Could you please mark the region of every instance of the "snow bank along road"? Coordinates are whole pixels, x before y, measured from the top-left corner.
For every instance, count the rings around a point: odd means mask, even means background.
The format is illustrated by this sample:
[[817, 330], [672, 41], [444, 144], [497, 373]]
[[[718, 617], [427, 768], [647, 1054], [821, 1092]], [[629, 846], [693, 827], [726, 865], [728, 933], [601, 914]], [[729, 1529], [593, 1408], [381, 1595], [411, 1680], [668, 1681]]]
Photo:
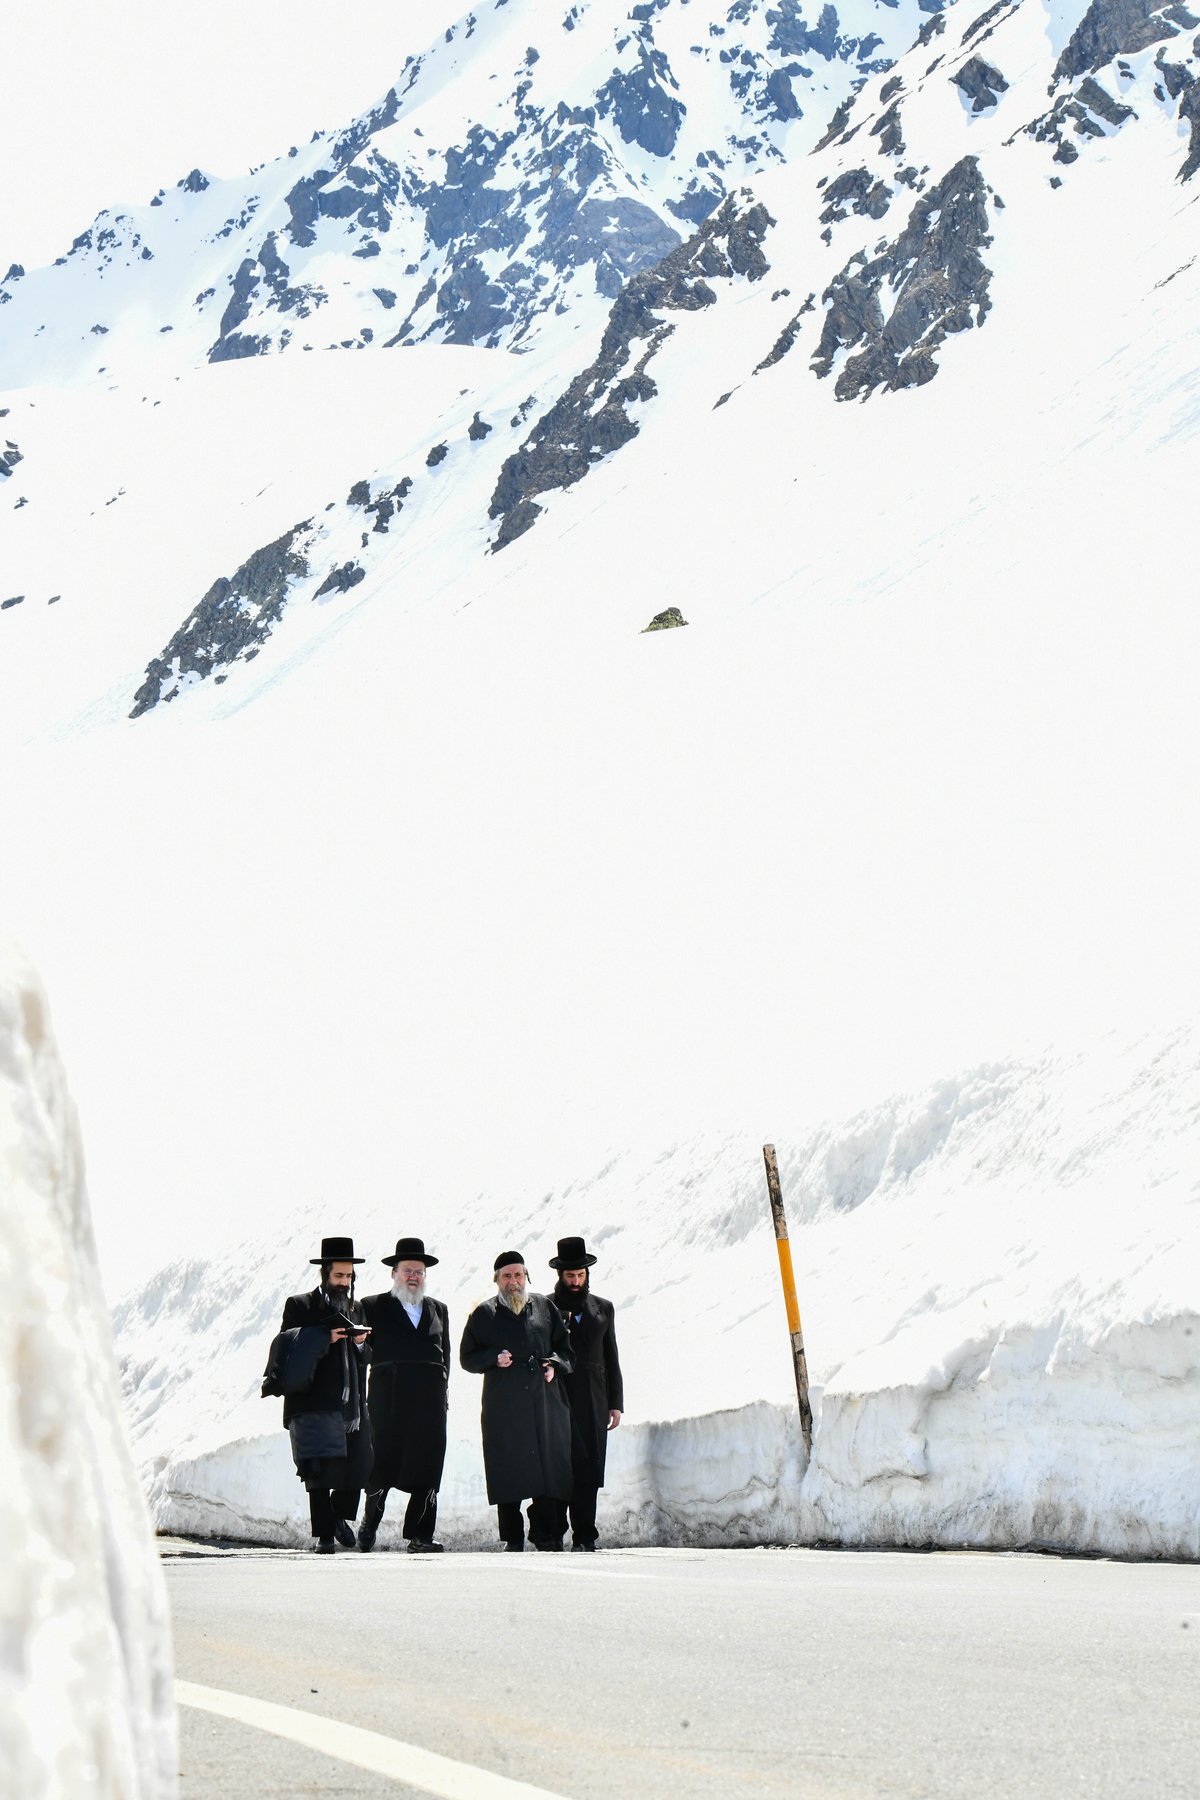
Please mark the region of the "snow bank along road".
[[[317, 1559], [284, 1551], [175, 1554], [166, 1553], [181, 1697], [183, 1799], [444, 1794], [479, 1800], [637, 1796], [947, 1797], [1192, 1796], [1200, 1744], [1194, 1696], [1200, 1676], [1200, 1568], [1007, 1556], [751, 1551], [625, 1551], [591, 1559], [466, 1553], [429, 1560], [386, 1555]], [[271, 1704], [250, 1725], [196, 1707], [206, 1688]], [[390, 1778], [355, 1762], [364, 1732], [400, 1742]]]

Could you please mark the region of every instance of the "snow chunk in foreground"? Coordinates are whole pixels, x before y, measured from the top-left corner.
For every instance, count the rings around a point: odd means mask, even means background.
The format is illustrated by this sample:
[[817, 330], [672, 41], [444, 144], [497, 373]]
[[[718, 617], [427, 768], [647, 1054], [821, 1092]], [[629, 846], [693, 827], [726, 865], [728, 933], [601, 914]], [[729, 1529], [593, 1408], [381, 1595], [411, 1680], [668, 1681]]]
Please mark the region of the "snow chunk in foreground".
[[64, 1800], [81, 1795], [151, 1800], [176, 1793], [175, 1727], [165, 1592], [121, 1417], [110, 1331], [96, 1263], [77, 1122], [52, 1038], [44, 995], [32, 973], [13, 955], [0, 952], [0, 1285], [5, 1295], [5, 1326], [0, 1342], [0, 1542], [0, 1793], [26, 1800]]

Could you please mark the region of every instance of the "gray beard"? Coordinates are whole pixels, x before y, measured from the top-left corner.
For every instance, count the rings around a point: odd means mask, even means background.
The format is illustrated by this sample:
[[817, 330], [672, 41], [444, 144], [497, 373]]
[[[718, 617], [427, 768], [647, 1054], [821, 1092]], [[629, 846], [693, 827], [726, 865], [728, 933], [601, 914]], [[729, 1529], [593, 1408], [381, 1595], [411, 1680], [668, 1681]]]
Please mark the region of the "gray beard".
[[425, 1284], [423, 1281], [415, 1291], [404, 1284], [394, 1284], [393, 1292], [398, 1301], [409, 1306], [418, 1307], [422, 1304], [425, 1293]]
[[510, 1311], [519, 1316], [523, 1311], [529, 1299], [528, 1291], [512, 1292], [501, 1290], [499, 1294], [499, 1299]]

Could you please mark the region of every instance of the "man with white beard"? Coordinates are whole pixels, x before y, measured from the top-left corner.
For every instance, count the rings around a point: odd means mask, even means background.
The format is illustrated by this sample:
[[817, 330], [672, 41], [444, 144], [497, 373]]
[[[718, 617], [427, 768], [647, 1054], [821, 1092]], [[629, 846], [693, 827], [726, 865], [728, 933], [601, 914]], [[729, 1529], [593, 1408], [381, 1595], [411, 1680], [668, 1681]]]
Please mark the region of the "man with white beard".
[[372, 1328], [372, 1359], [367, 1401], [374, 1448], [374, 1463], [357, 1540], [360, 1551], [372, 1551], [385, 1508], [388, 1491], [394, 1487], [410, 1495], [402, 1527], [409, 1553], [439, 1553], [444, 1547], [435, 1540], [438, 1492], [446, 1453], [450, 1338], [447, 1307], [425, 1293], [426, 1271], [440, 1260], [428, 1254], [420, 1237], [399, 1238], [393, 1256], [381, 1259], [392, 1271], [392, 1288], [362, 1301], [366, 1321]]
[[460, 1347], [460, 1361], [465, 1370], [483, 1374], [482, 1435], [488, 1502], [497, 1507], [499, 1534], [508, 1552], [525, 1549], [521, 1501], [528, 1496], [530, 1535], [537, 1549], [562, 1550], [559, 1504], [568, 1499], [571, 1487], [571, 1418], [559, 1379], [572, 1368], [566, 1329], [559, 1311], [543, 1296], [529, 1291], [523, 1255], [504, 1251], [493, 1264], [497, 1294], [474, 1309], [467, 1322]]

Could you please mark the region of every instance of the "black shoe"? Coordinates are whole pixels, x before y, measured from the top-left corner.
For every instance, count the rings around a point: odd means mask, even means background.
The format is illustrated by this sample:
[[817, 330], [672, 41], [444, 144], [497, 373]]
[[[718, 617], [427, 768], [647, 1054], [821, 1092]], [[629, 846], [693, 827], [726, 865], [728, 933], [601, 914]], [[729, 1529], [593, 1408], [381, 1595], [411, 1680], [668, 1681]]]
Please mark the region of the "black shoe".
[[323, 1554], [334, 1554], [336, 1548], [334, 1538], [331, 1536], [319, 1538], [314, 1546], [314, 1553]]
[[562, 1552], [564, 1542], [560, 1539], [548, 1539], [546, 1540], [534, 1540], [534, 1547], [541, 1552]]
[[502, 1546], [503, 1551], [511, 1553], [518, 1553], [523, 1552], [525, 1547], [523, 1541], [505, 1541]]
[[590, 1541], [581, 1541], [573, 1543], [572, 1548], [573, 1552], [579, 1552], [594, 1553], [596, 1549], [595, 1543]]
[[334, 1529], [334, 1537], [343, 1547], [353, 1549], [356, 1544], [356, 1536], [353, 1526], [344, 1519], [340, 1519], [335, 1522]]
[[376, 1540], [376, 1532], [367, 1528], [365, 1524], [359, 1530], [357, 1536], [357, 1546], [360, 1552], [367, 1553], [373, 1550]]
[[430, 1540], [418, 1540], [414, 1539], [409, 1541], [407, 1548], [409, 1554], [422, 1554], [441, 1553], [445, 1550], [441, 1543]]

